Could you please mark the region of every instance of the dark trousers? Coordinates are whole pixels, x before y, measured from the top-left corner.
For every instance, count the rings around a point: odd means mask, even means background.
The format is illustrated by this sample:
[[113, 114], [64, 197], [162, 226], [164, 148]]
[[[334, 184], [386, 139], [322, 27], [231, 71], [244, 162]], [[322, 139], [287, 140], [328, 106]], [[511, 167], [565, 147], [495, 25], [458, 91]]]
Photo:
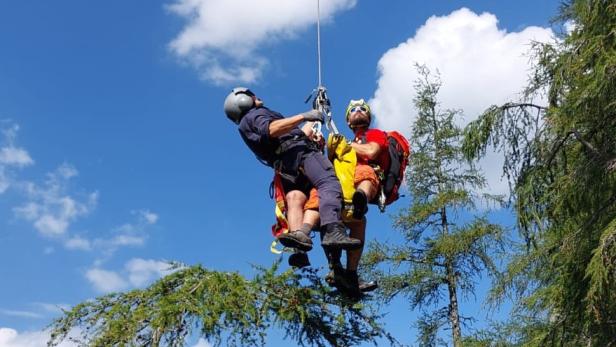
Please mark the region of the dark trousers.
[[342, 193], [340, 184], [335, 174], [332, 164], [322, 153], [310, 150], [306, 150], [306, 147], [299, 147], [291, 150], [283, 156], [282, 160], [283, 166], [288, 170], [287, 173], [292, 175], [294, 172], [296, 177], [294, 181], [287, 180], [283, 174], [283, 186], [287, 192], [293, 189], [297, 189], [303, 191], [308, 197], [311, 186], [318, 190], [320, 222], [322, 226], [332, 223], [341, 221]]

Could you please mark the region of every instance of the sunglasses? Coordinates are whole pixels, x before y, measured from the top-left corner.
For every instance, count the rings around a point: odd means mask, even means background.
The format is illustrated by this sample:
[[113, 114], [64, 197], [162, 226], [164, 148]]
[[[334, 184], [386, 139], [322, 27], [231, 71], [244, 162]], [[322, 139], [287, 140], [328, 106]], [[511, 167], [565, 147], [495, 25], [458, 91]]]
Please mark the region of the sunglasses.
[[352, 108], [351, 107], [350, 113], [352, 113], [360, 111], [364, 113], [368, 112], [367, 111], [367, 108], [364, 106], [356, 106]]

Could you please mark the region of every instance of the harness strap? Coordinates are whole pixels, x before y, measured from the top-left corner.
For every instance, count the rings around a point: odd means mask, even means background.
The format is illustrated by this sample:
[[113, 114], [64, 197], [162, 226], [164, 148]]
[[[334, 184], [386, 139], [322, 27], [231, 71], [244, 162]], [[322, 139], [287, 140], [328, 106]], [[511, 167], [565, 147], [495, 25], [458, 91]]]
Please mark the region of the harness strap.
[[294, 135], [293, 137], [286, 139], [280, 143], [277, 147], [274, 152], [277, 156], [281, 155], [292, 148], [296, 147], [300, 145], [303, 145], [307, 143], [307, 141], [304, 141], [308, 138], [304, 135]]

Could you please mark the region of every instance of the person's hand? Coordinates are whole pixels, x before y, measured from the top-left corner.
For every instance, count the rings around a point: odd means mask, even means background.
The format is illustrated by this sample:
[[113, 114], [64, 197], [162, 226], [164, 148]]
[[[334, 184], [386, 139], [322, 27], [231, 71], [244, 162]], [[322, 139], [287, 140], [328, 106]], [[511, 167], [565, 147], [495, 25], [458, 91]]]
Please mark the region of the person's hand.
[[307, 111], [300, 114], [303, 116], [305, 121], [317, 121], [322, 123], [324, 121], [324, 117], [322, 112], [312, 109], [314, 110]]
[[314, 132], [311, 137], [311, 140], [317, 143], [321, 143], [324, 142], [324, 138], [322, 133], [318, 132]]

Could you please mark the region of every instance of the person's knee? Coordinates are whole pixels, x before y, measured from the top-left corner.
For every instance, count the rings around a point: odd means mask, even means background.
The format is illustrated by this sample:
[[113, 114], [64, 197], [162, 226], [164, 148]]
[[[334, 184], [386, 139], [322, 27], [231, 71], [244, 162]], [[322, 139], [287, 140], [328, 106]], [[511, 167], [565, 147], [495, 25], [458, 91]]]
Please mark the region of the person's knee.
[[307, 199], [306, 195], [302, 192], [298, 190], [293, 190], [286, 194], [286, 202], [289, 207], [303, 207], [303, 206]]
[[375, 197], [377, 190], [377, 186], [370, 180], [364, 180], [358, 183], [356, 187], [361, 190], [367, 195], [368, 199], [369, 200], [373, 200], [371, 199]]

